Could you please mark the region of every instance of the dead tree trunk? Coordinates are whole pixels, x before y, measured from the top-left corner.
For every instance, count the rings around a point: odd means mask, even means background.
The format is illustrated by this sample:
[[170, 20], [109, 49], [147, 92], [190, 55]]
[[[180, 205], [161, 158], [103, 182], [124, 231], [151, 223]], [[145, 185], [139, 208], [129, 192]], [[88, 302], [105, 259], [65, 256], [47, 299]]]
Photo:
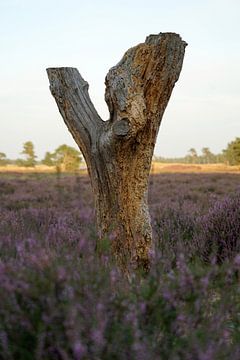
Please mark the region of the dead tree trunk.
[[151, 35], [147, 37], [145, 42], [129, 49], [118, 64], [110, 69], [106, 77], [105, 99], [109, 107], [110, 117], [109, 121], [103, 121], [98, 114], [91, 101], [88, 92], [88, 83], [82, 78], [77, 69], [68, 67], [47, 69], [51, 92], [55, 99], [60, 112], [68, 128], [83, 154], [87, 164], [95, 197], [95, 201], [99, 234], [99, 241], [111, 233], [111, 249], [120, 267], [126, 270], [128, 266], [149, 268], [149, 251], [152, 244], [152, 234], [147, 201], [148, 179], [153, 151], [160, 123], [172, 91], [181, 71], [186, 43], [176, 33], [161, 33], [157, 35]]

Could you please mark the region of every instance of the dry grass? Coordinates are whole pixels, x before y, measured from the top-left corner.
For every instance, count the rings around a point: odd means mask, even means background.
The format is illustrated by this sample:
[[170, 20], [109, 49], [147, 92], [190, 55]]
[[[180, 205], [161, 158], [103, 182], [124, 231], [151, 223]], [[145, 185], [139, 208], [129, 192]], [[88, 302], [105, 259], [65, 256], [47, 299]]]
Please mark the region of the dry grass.
[[[28, 167], [12, 165], [0, 166], [0, 173], [56, 173], [56, 167], [54, 166], [48, 166], [44, 165], [40, 164], [42, 165], [37, 165], [34, 167]], [[81, 173], [87, 173], [86, 167], [83, 166], [80, 170]], [[63, 170], [60, 172], [64, 172]]]
[[153, 162], [152, 164], [151, 173], [155, 174], [160, 173], [239, 173], [240, 171], [240, 166], [230, 166], [223, 164], [192, 164], [170, 163], [165, 163]]
[[27, 167], [12, 165], [7, 165], [5, 166], [0, 166], [0, 172], [5, 172], [30, 173], [36, 172], [37, 173], [52, 173], [56, 172], [56, 169], [53, 165], [52, 167], [44, 165], [37, 165], [34, 167]]
[[[166, 173], [240, 173], [240, 166], [230, 166], [223, 164], [192, 164], [170, 163], [166, 163], [152, 162], [151, 174]], [[7, 165], [5, 166], [0, 166], [0, 173], [6, 172], [13, 173], [56, 173], [56, 166], [37, 165], [34, 167], [24, 167], [13, 165]], [[81, 173], [87, 173], [86, 168], [81, 170]]]

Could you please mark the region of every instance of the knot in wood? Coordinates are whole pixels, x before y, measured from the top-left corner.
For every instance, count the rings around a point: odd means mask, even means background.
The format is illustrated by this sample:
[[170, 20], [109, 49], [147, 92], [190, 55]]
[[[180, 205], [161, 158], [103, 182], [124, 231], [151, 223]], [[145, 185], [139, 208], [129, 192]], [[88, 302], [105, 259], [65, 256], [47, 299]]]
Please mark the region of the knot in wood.
[[113, 124], [113, 131], [114, 135], [121, 137], [128, 135], [130, 128], [129, 120], [126, 118], [122, 118], [124, 119], [118, 120]]

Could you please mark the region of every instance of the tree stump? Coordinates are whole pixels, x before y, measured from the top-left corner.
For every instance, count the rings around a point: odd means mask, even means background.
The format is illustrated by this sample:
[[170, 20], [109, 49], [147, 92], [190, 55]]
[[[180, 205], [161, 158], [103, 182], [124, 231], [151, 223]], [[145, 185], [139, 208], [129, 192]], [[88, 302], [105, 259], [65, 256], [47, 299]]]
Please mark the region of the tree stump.
[[149, 174], [153, 152], [161, 120], [174, 86], [179, 77], [182, 66], [186, 44], [179, 35], [172, 33], [162, 33], [148, 36], [145, 42], [129, 49], [118, 64], [109, 70], [105, 82], [106, 86], [105, 97], [110, 113], [110, 119], [104, 122], [98, 114], [91, 101], [88, 92], [88, 84], [81, 76], [77, 69], [68, 67], [47, 69], [51, 92], [55, 99], [59, 110], [68, 128], [80, 149], [86, 161], [94, 194], [99, 234], [99, 242], [107, 236], [111, 238], [111, 251], [120, 267], [126, 272], [129, 268], [142, 268], [148, 271], [150, 264], [150, 251], [152, 244], [152, 233], [147, 198]]

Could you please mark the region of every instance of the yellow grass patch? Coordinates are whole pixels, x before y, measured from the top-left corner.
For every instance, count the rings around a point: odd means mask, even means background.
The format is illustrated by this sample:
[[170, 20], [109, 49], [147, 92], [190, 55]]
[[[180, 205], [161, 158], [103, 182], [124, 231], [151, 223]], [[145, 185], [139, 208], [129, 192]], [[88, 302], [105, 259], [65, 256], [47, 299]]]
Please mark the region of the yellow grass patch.
[[239, 173], [240, 171], [240, 166], [229, 166], [225, 164], [197, 164], [165, 163], [153, 162], [152, 165], [151, 169], [151, 173], [172, 173], [170, 172], [177, 173], [213, 173], [217, 172], [230, 173]]
[[[229, 173], [240, 173], [240, 166], [230, 166], [223, 164], [194, 164], [172, 163], [166, 163], [152, 162], [151, 173], [157, 174], [158, 173], [212, 173], [216, 172]], [[0, 172], [8, 172], [29, 173], [56, 173], [56, 166], [47, 166], [41, 164], [34, 167], [25, 167], [13, 165], [0, 166]], [[83, 168], [79, 171], [86, 173], [87, 172], [86, 167]]]

